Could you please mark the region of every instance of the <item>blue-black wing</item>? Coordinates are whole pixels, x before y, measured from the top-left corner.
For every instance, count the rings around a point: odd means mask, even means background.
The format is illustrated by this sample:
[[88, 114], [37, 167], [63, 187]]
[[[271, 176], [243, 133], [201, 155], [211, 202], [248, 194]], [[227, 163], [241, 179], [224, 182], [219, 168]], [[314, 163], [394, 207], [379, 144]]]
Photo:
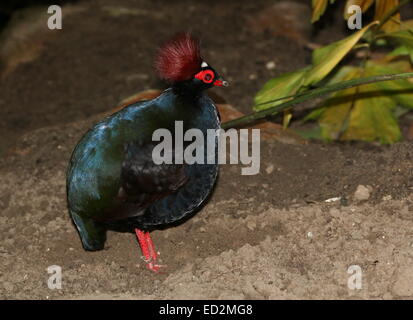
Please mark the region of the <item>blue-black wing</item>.
[[[153, 160], [152, 154], [155, 143], [147, 143], [142, 145], [137, 143], [127, 143], [124, 147], [124, 158], [121, 169], [120, 178], [120, 186], [116, 201], [114, 206], [111, 210], [100, 216], [100, 220], [111, 222], [142, 215], [147, 207], [166, 196], [174, 193], [185, 184], [188, 178], [185, 172], [185, 164], [175, 164], [174, 157], [171, 164], [156, 164]], [[172, 149], [172, 156], [175, 151]]]

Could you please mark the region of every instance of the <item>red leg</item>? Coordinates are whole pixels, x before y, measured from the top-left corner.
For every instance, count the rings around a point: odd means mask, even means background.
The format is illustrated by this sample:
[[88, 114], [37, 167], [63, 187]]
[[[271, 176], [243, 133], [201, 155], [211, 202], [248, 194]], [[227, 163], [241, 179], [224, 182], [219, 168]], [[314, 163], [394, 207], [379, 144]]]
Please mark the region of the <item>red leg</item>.
[[144, 259], [146, 263], [149, 263], [151, 258], [150, 255], [147, 243], [145, 232], [138, 229], [135, 229], [135, 233], [136, 233], [139, 244], [140, 245], [143, 256], [143, 260]]
[[153, 271], [158, 272], [159, 270], [162, 266], [157, 264], [157, 254], [152, 240], [150, 236], [149, 232], [145, 232], [141, 230], [137, 229], [134, 230], [136, 234], [142, 251], [144, 261], [147, 263], [148, 270], [149, 269]]
[[152, 240], [148, 231], [145, 235], [146, 236], [146, 240], [150, 257], [151, 257], [152, 261], [156, 261], [158, 257]]

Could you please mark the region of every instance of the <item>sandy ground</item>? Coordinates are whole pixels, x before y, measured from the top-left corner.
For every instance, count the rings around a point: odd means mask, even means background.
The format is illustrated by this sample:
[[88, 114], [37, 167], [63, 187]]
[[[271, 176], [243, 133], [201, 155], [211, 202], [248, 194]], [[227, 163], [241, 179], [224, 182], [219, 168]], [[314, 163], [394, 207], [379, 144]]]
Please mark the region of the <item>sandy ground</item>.
[[[347, 149], [343, 146], [326, 148], [316, 144], [301, 146], [282, 145], [276, 142], [262, 142], [262, 173], [253, 177], [240, 177], [238, 166], [223, 165], [215, 193], [205, 208], [194, 217], [180, 226], [154, 232], [153, 237], [166, 267], [164, 274], [154, 274], [144, 268], [134, 235], [109, 232], [106, 250], [93, 253], [83, 251], [77, 234], [67, 214], [65, 195], [65, 167], [73, 145], [92, 120], [56, 127], [43, 128], [26, 135], [17, 143], [17, 152], [3, 159], [0, 168], [0, 229], [0, 298], [124, 298], [155, 299], [231, 298], [235, 299], [334, 298], [411, 298], [413, 294], [413, 208], [411, 144], [405, 143], [381, 150], [379, 157], [371, 155], [371, 151], [353, 153], [353, 161], [360, 164], [348, 172], [356, 181], [344, 188], [343, 172], [338, 171], [333, 183], [327, 189], [314, 179], [308, 179], [313, 169], [322, 178], [317, 163], [308, 160], [307, 149], [326, 157], [337, 157], [345, 162]], [[281, 206], [277, 199], [277, 190], [288, 189], [288, 178], [283, 177], [285, 169], [292, 178], [298, 171], [274, 156], [276, 149], [283, 150], [303, 166], [308, 174], [301, 174], [299, 178], [312, 200], [302, 202], [294, 198], [294, 190], [285, 200], [288, 205]], [[391, 173], [381, 171], [377, 177], [370, 172], [377, 169], [387, 156], [393, 157], [392, 169], [406, 195], [398, 195], [397, 189], [387, 189], [389, 185], [381, 187], [378, 178]], [[358, 202], [352, 197], [358, 182], [354, 172], [363, 177], [371, 173], [367, 181], [372, 187], [372, 194], [368, 201]], [[62, 289], [50, 290], [47, 285], [49, 275], [46, 268], [55, 264], [62, 268]], [[353, 291], [348, 288], [348, 268], [353, 265], [361, 266], [362, 274], [362, 289]], [[333, 195], [344, 197], [346, 201], [327, 203], [322, 201]], [[370, 166], [364, 167], [364, 162], [370, 162]]]

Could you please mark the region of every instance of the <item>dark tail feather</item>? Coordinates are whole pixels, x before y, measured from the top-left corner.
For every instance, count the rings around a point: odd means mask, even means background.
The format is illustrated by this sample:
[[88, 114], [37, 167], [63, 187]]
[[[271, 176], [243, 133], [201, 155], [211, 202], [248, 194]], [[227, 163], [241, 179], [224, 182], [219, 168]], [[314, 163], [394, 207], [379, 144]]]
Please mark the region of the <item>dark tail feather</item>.
[[85, 250], [92, 251], [103, 250], [106, 239], [106, 229], [96, 222], [91, 219], [81, 217], [75, 213], [71, 211], [71, 216], [73, 221], [76, 226], [82, 242], [82, 244]]

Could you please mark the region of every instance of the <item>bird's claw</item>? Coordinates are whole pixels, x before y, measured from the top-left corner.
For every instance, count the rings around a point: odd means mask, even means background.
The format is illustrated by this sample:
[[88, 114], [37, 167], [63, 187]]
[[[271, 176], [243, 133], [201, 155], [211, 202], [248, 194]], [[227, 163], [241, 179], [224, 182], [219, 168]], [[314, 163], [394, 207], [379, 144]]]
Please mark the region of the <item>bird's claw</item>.
[[167, 266], [165, 265], [154, 264], [153, 262], [147, 264], [147, 268], [152, 271], [158, 273], [162, 273], [160, 272], [161, 268], [165, 268]]
[[145, 256], [141, 256], [141, 259], [145, 262], [148, 269], [157, 273], [161, 271], [159, 270], [162, 268], [168, 267], [165, 265], [161, 265], [156, 263], [156, 259], [151, 258], [153, 257], [147, 258]]

